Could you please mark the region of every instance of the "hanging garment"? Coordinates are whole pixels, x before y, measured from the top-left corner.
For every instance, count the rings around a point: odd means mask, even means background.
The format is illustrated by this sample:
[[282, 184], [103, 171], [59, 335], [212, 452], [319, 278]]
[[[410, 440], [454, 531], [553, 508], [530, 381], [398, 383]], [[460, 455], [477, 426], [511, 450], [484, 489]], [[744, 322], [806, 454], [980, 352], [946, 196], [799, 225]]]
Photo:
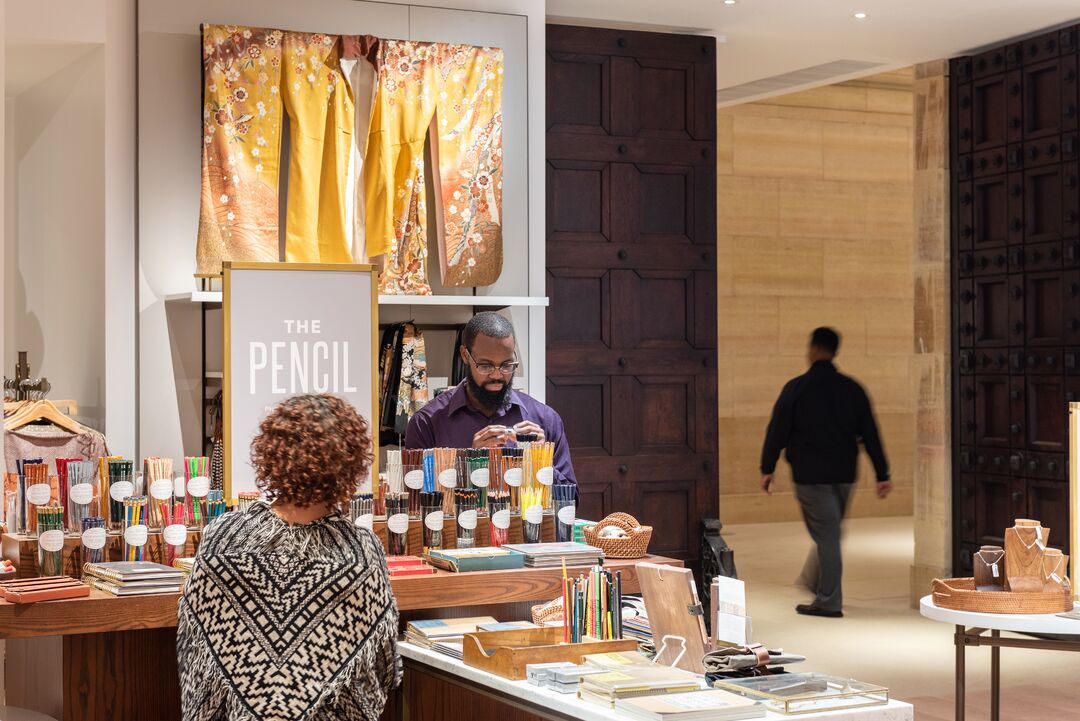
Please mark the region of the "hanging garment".
[[379, 398], [379, 430], [393, 431], [397, 412], [397, 398], [400, 381], [402, 339], [404, 331], [404, 323], [398, 323], [386, 327], [383, 332], [379, 360], [380, 393]]
[[354, 105], [340, 67], [341, 37], [330, 35], [224, 25], [203, 25], [204, 81], [202, 187], [196, 270], [201, 274], [220, 274], [222, 261], [279, 261], [278, 186], [283, 106], [290, 118], [289, 186], [285, 235], [285, 260], [292, 262], [351, 262], [350, 237], [346, 222], [346, 191], [352, 143]]
[[[75, 434], [51, 424], [40, 425], [28, 424], [15, 430], [4, 432], [4, 444], [5, 466], [7, 472], [15, 473], [17, 460], [27, 458], [41, 458], [43, 462], [49, 465], [49, 475], [57, 475], [56, 459], [74, 458], [78, 457], [90, 460], [108, 456], [109, 452], [103, 435], [95, 430], [87, 429], [85, 433]], [[95, 477], [97, 474], [97, 466], [95, 462]]]
[[405, 323], [401, 343], [400, 383], [398, 387], [395, 422], [395, 430], [399, 436], [403, 436], [413, 415], [428, 402], [428, 387], [425, 343], [421, 331], [412, 323]]
[[346, 191], [346, 217], [351, 236], [351, 250], [354, 263], [369, 263], [366, 247], [366, 217], [364, 197], [363, 168], [369, 129], [371, 112], [377, 84], [377, 73], [374, 65], [379, 40], [373, 36], [347, 36], [342, 36], [341, 69], [349, 84], [354, 102], [354, 118], [353, 137]]
[[500, 49], [380, 39], [376, 56], [378, 83], [371, 113], [363, 179], [366, 210], [366, 249], [368, 257], [385, 255], [380, 281], [380, 293], [431, 294], [426, 276], [427, 234], [426, 181], [424, 171], [424, 142], [430, 134], [433, 166], [436, 174], [436, 213], [443, 282], [447, 285], [483, 285], [493, 283], [501, 272], [501, 192], [502, 176], [501, 121], [502, 53]]

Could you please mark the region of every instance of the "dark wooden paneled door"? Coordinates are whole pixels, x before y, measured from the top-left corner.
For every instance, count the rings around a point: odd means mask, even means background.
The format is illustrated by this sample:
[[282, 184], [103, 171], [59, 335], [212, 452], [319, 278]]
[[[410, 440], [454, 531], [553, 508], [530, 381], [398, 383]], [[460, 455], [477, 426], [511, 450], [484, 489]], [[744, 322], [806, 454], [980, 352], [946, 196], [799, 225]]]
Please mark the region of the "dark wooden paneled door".
[[579, 516], [596, 520], [613, 511], [626, 511], [655, 528], [651, 551], [698, 562], [701, 518], [718, 514], [717, 461], [715, 93], [715, 42], [713, 38], [549, 25], [547, 29], [547, 317], [547, 400], [564, 418], [580, 488]]
[[1080, 82], [1078, 75], [1079, 25], [1007, 44], [951, 62], [951, 150], [955, 350], [954, 503], [954, 574], [970, 575], [972, 556], [980, 543], [1001, 543], [1004, 530], [1017, 517], [1038, 518], [1051, 529], [1050, 543], [1067, 549], [1070, 518], [1067, 477], [1067, 404], [1080, 398], [1080, 138], [1077, 134]]

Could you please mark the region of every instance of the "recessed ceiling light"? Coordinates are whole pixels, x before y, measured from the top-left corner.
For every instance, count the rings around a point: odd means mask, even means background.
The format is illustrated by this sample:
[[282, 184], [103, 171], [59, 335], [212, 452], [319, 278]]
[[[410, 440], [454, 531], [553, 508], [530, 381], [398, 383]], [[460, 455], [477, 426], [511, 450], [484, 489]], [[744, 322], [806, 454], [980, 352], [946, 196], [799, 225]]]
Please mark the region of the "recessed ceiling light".
[[724, 4], [727, 5], [736, 5], [738, 0], [724, 0]]
[[853, 17], [856, 19], [862, 20], [867, 18], [868, 16], [869, 15], [865, 12], [860, 12], [862, 11], [854, 13]]

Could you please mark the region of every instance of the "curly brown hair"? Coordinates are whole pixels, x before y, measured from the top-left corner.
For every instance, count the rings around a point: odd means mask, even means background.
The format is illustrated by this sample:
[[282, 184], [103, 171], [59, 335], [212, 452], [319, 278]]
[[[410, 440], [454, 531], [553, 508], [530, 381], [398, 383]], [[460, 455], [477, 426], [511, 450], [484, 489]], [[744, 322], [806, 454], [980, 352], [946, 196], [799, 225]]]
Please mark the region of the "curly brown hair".
[[347, 401], [328, 394], [295, 396], [283, 401], [267, 415], [251, 445], [251, 458], [257, 485], [271, 501], [280, 500], [302, 508], [324, 503], [335, 509], [346, 508], [360, 481], [366, 476], [372, 461], [372, 442], [369, 423]]

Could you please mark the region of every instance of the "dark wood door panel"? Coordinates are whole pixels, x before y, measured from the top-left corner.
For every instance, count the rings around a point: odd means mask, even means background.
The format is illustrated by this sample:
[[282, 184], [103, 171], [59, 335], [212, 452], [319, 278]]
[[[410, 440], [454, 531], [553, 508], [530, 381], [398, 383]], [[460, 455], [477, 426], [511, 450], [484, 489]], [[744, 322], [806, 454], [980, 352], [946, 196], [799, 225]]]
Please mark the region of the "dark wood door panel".
[[548, 400], [564, 417], [579, 484], [579, 516], [598, 519], [615, 510], [626, 511], [656, 528], [652, 550], [670, 553], [694, 565], [699, 553], [699, 519], [717, 514], [716, 250], [715, 41], [711, 38], [548, 25], [548, 130], [546, 141], [548, 204], [547, 270]]
[[559, 410], [564, 422], [566, 434], [573, 448], [573, 460], [576, 472], [580, 458], [593, 455], [609, 456], [613, 453], [611, 419], [611, 380], [609, 376], [574, 376], [564, 377], [547, 375], [546, 398], [548, 404]]
[[1007, 141], [1007, 99], [1009, 95], [1006, 76], [1002, 75], [995, 75], [975, 80], [972, 85], [972, 105], [973, 149], [977, 151], [986, 148], [1005, 145]]
[[1069, 490], [1067, 482], [1027, 479], [1026, 487], [1027, 513], [1025, 517], [1040, 520], [1043, 526], [1050, 529], [1048, 540], [1049, 546], [1061, 549], [1067, 548], [1069, 531], [1069, 513], [1068, 504]]
[[1002, 174], [988, 177], [978, 178], [972, 183], [973, 193], [973, 212], [974, 246], [978, 248], [1005, 245], [1009, 238], [1009, 189], [1007, 176]]
[[974, 282], [975, 293], [974, 310], [974, 344], [983, 347], [1007, 346], [1009, 342], [1010, 328], [1010, 296], [1007, 276], [977, 277]]
[[1026, 343], [1032, 346], [1061, 346], [1064, 342], [1065, 319], [1063, 277], [1062, 273], [1054, 272], [1027, 273], [1025, 277], [1026, 288], [1024, 296]]
[[1067, 445], [1067, 407], [1064, 377], [1028, 375], [1026, 380], [1027, 434], [1028, 448], [1032, 450], [1053, 453], [1066, 451]]
[[1003, 545], [1005, 528], [1012, 526], [1016, 518], [1024, 517], [1027, 510], [1024, 491], [1025, 484], [1023, 480], [1013, 479], [1007, 476], [978, 475], [975, 482], [976, 496], [976, 543], [981, 544]]
[[1034, 243], [1062, 239], [1064, 212], [1062, 186], [1062, 165], [1055, 164], [1027, 170], [1024, 175], [1024, 194], [1025, 242]]
[[591, 267], [563, 268], [549, 267], [547, 273], [547, 292], [549, 303], [546, 313], [548, 348], [566, 347], [575, 349], [590, 348], [598, 350], [612, 348], [611, 331], [610, 298], [611, 272], [604, 268]]
[[612, 240], [613, 230], [611, 220], [611, 189], [610, 164], [596, 161], [548, 160], [547, 165], [547, 242], [560, 241], [607, 243]]
[[1021, 429], [1010, 423], [1009, 376], [976, 376], [974, 380], [975, 402], [975, 425], [976, 445], [988, 447], [1009, 447], [1012, 434], [1019, 434]]
[[1060, 62], [1056, 59], [1051, 59], [1046, 61], [1025, 66], [1023, 72], [1023, 121], [1025, 138], [1029, 139], [1058, 134], [1062, 131], [1061, 74]]
[[610, 90], [611, 70], [610, 57], [586, 52], [562, 52], [549, 49], [546, 65], [547, 83], [547, 99], [546, 106], [548, 131], [604, 135], [610, 134]]

